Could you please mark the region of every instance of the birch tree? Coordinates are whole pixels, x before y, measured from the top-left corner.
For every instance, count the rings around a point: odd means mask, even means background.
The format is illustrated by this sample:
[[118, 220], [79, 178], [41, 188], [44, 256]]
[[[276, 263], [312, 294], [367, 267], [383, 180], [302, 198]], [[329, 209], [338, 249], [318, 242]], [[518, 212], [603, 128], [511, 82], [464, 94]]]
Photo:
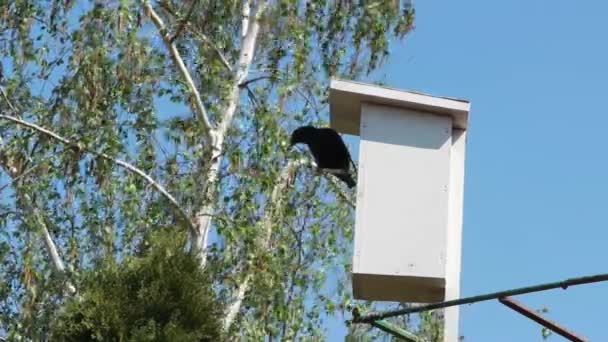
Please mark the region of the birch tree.
[[226, 308], [221, 318], [226, 336], [293, 340], [301, 337], [322, 338], [328, 317], [341, 314], [352, 301], [348, 281], [353, 222], [353, 193], [315, 170], [306, 153], [288, 148], [289, 132], [301, 124], [326, 125], [328, 119], [327, 90], [331, 76], [357, 80], [378, 69], [389, 55], [390, 44], [399, 44], [413, 27], [413, 8], [399, 1], [295, 0], [225, 0], [94, 1], [0, 0], [0, 249], [0, 332], [17, 331], [25, 337], [44, 330], [53, 319], [54, 311], [64, 300], [78, 295], [82, 273], [108, 257], [119, 261], [137, 252], [149, 232], [169, 226], [189, 234], [184, 248], [197, 256], [201, 268], [212, 275], [214, 289]]

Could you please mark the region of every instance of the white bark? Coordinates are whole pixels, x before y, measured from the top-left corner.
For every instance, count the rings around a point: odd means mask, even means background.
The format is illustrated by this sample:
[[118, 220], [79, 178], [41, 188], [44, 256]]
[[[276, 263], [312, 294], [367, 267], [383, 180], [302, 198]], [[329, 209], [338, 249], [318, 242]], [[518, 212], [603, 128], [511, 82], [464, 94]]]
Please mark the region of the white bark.
[[[257, 36], [259, 31], [259, 18], [267, 4], [266, 0], [259, 1], [255, 9], [255, 19], [250, 21], [252, 0], [244, 0], [242, 10], [242, 44], [237, 67], [234, 77], [231, 92], [222, 111], [223, 117], [218, 128], [214, 128], [209, 120], [198, 91], [179, 53], [171, 39], [162, 20], [148, 2], [144, 2], [144, 8], [157, 28], [171, 55], [173, 60], [189, 88], [190, 92], [194, 99], [193, 109], [201, 120], [205, 129], [206, 139], [211, 149], [211, 154], [208, 167], [201, 180], [203, 184], [205, 204], [197, 211], [191, 236], [191, 246], [200, 257], [202, 268], [206, 266], [206, 247], [208, 243], [209, 232], [215, 207], [216, 193], [215, 189], [222, 159], [223, 146], [226, 132], [232, 123], [239, 102], [240, 90], [239, 86], [246, 78], [254, 55]], [[207, 37], [203, 35], [205, 42], [211, 45], [218, 54], [224, 66], [231, 72], [232, 68], [223, 55]]]
[[237, 66], [230, 95], [227, 99], [222, 119], [216, 133], [213, 138], [210, 165], [203, 178], [206, 193], [205, 196], [206, 203], [197, 214], [196, 219], [197, 231], [192, 240], [192, 246], [197, 252], [200, 258], [202, 267], [206, 267], [206, 247], [208, 243], [209, 234], [212, 221], [212, 214], [215, 208], [216, 193], [215, 188], [222, 160], [223, 145], [226, 132], [232, 123], [239, 102], [240, 94], [240, 85], [247, 77], [253, 58], [255, 51], [256, 42], [259, 30], [259, 20], [267, 4], [267, 1], [260, 1], [257, 5], [254, 13], [255, 17], [253, 21], [249, 21], [250, 11], [250, 0], [244, 0], [242, 26], [247, 29], [243, 38]]
[[[51, 259], [53, 265], [56, 271], [60, 273], [65, 273], [65, 267], [63, 262], [60, 257], [55, 244], [46, 225], [43, 220], [43, 218], [38, 209], [36, 208], [34, 203], [32, 203], [32, 212], [42, 231], [43, 238], [48, 253]], [[67, 292], [71, 295], [76, 294], [76, 289], [72, 282], [68, 279], [65, 284]], [[26, 201], [30, 201], [29, 196], [25, 195]]]
[[253, 275], [252, 273], [247, 273], [247, 274], [241, 283], [234, 295], [233, 301], [228, 305], [224, 315], [223, 326], [224, 331], [228, 331], [231, 327], [236, 317], [240, 310], [240, 308], [245, 297], [246, 292], [249, 288]]
[[231, 125], [239, 101], [240, 89], [240, 84], [246, 79], [254, 56], [256, 43], [260, 27], [259, 20], [267, 4], [267, 1], [261, 1], [256, 8], [254, 22], [249, 24], [248, 17], [243, 17], [243, 26], [247, 26], [247, 32], [243, 38], [235, 78], [233, 82], [232, 92], [228, 99], [225, 113], [219, 128], [220, 135], [224, 135], [226, 131]]
[[248, 31], [249, 20], [251, 4], [250, 5], [250, 0], [244, 0], [243, 2], [242, 15], [242, 32], [240, 36], [245, 37]]

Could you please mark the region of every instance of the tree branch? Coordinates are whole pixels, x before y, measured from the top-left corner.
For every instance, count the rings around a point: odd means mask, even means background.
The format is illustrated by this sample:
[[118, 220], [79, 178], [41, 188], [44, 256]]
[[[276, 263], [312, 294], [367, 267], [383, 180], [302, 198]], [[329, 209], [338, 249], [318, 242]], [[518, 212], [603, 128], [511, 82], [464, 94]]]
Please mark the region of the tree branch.
[[0, 118], [34, 130], [60, 142], [104, 159], [116, 164], [142, 178], [168, 200], [173, 206], [178, 215], [183, 219], [191, 231], [195, 229], [188, 215], [181, 207], [175, 198], [161, 185], [150, 176], [138, 168], [124, 161], [111, 156], [105, 153], [97, 152], [85, 147], [81, 144], [65, 138], [47, 129], [37, 125], [9, 115], [0, 114]]
[[[290, 160], [284, 168], [281, 173], [270, 196], [263, 220], [260, 222], [263, 236], [258, 236], [257, 243], [258, 250], [268, 250], [270, 241], [272, 234], [272, 223], [279, 220], [274, 220], [275, 216], [275, 210], [282, 207], [284, 197], [280, 194], [284, 194], [287, 186], [294, 172], [301, 166], [308, 164], [316, 168], [316, 164], [305, 158]], [[229, 330], [239, 311], [254, 275], [255, 271], [249, 271], [237, 289], [232, 300], [225, 311], [224, 326], [225, 331]], [[327, 177], [330, 182], [334, 185], [337, 192], [351, 207], [355, 207], [354, 201], [344, 194], [336, 180], [332, 177]], [[246, 263], [246, 268], [254, 261], [250, 259]]]
[[169, 40], [169, 44], [173, 44], [174, 40], [179, 36], [184, 29], [186, 25], [189, 21], [193, 13], [195, 5], [198, 3], [198, 0], [193, 0], [191, 5], [185, 18], [181, 19], [179, 25], [174, 33]]
[[0, 188], [0, 193], [12, 184], [16, 182], [20, 179], [24, 177], [42, 165], [43, 164], [39, 163], [27, 169], [20, 174], [15, 177], [11, 178], [11, 180], [6, 184], [1, 187]]
[[[260, 224], [263, 229], [262, 235], [257, 237], [257, 245], [259, 250], [267, 250], [270, 240], [272, 232], [272, 220], [275, 209], [281, 207], [283, 197], [279, 196], [284, 193], [291, 177], [297, 168], [308, 163], [308, 159], [300, 159], [289, 161], [282, 171], [274, 187], [270, 197], [267, 202], [267, 206], [264, 217]], [[225, 332], [229, 330], [234, 320], [239, 312], [246, 293], [249, 288], [255, 272], [251, 269], [240, 284], [225, 312], [223, 325]], [[250, 259], [246, 261], [246, 267], [250, 265], [254, 260]]]
[[[41, 229], [45, 245], [53, 266], [58, 273], [65, 274], [65, 266], [59, 255], [56, 245], [52, 238], [40, 212], [35, 206], [29, 194], [25, 193], [17, 186], [16, 191], [17, 195], [22, 198], [27, 209], [34, 218]], [[24, 171], [18, 170], [18, 168], [14, 166], [8, 158], [4, 158], [0, 154], [0, 159], [12, 180], [6, 186], [17, 182], [33, 170], [37, 165]], [[76, 293], [76, 288], [68, 278], [66, 282], [66, 287], [68, 294], [72, 295]], [[8, 99], [3, 89], [0, 88], [2, 94], [9, 104], [9, 108], [13, 109], [12, 103]], [[0, 136], [0, 147], [4, 144], [3, 140]]]
[[[321, 110], [316, 102], [310, 97], [305, 94], [299, 87], [297, 83], [292, 83], [287, 86], [285, 93], [295, 92], [300, 95], [307, 105], [308, 105], [318, 114]], [[240, 88], [246, 88], [250, 84], [262, 80], [266, 79], [275, 80], [286, 80], [285, 78], [277, 75], [261, 75], [263, 76], [258, 76], [251, 79], [245, 80], [240, 84]]]
[[[44, 222], [42, 215], [32, 202], [31, 197], [27, 194], [22, 194], [22, 196], [28, 203], [27, 205], [29, 210], [42, 230], [42, 232], [46, 247], [56, 271], [65, 274], [65, 267], [63, 262], [60, 257], [55, 244], [49, 232], [48, 228]], [[68, 278], [65, 285], [67, 290], [70, 295], [76, 294], [76, 288]]]
[[328, 176], [332, 173], [331, 172], [327, 172], [322, 169], [318, 169], [323, 173], [328, 175], [327, 180], [331, 183], [334, 190], [338, 195], [340, 197], [352, 208], [355, 209], [356, 207], [356, 201], [351, 198], [352, 196], [347, 195], [343, 189], [340, 185], [338, 180], [334, 177]]
[[246, 80], [239, 84], [239, 88], [243, 88], [252, 83], [256, 82], [260, 80], [269, 79], [278, 79], [277, 77], [270, 75], [262, 75], [264, 76], [260, 76], [247, 80]]
[[173, 60], [177, 67], [182, 77], [184, 78], [192, 96], [194, 105], [193, 109], [202, 124], [208, 139], [212, 139], [213, 132], [213, 128], [203, 103], [199, 92], [196, 87], [192, 78], [178, 50], [171, 40], [163, 21], [154, 10], [150, 4], [146, 1], [143, 6], [144, 6], [146, 12], [149, 16], [159, 32], [161, 38], [167, 47]]
[[[189, 27], [195, 35], [199, 36], [202, 40], [212, 48], [226, 69], [230, 72], [232, 72], [232, 66], [222, 52], [209, 37], [192, 26], [190, 22], [186, 22], [182, 21], [182, 23], [185, 23], [185, 26]], [[163, 9], [169, 14], [175, 18], [177, 18], [176, 13], [169, 7], [167, 3], [163, 3]]]
[[[292, 303], [296, 287], [296, 281], [299, 272], [303, 264], [303, 255], [304, 251], [303, 242], [303, 233], [307, 225], [309, 217], [312, 215], [311, 210], [312, 206], [309, 206], [305, 211], [305, 212], [300, 229], [296, 232], [291, 226], [289, 227], [297, 245], [297, 261], [295, 269], [291, 273], [290, 285], [288, 290], [285, 304], [289, 307]], [[285, 320], [282, 324], [281, 331], [281, 337], [286, 340], [286, 332], [288, 326], [293, 324], [294, 314], [292, 308], [291, 312], [291, 316], [289, 320]], [[290, 337], [297, 341], [297, 335], [298, 331], [295, 331], [294, 336]]]
[[195, 32], [196, 36], [197, 35], [211, 47], [214, 51], [224, 66], [229, 72], [233, 71], [232, 67], [223, 53], [208, 36], [201, 32]]

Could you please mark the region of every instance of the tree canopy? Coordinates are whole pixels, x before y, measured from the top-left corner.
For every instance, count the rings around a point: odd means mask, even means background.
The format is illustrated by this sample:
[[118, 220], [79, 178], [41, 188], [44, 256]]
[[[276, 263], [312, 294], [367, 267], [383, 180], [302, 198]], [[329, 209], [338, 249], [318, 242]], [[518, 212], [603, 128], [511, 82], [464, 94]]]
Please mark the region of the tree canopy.
[[[306, 154], [288, 147], [289, 132], [302, 124], [325, 125], [328, 118], [327, 91], [330, 77], [361, 79], [378, 69], [389, 55], [391, 44], [397, 44], [413, 28], [414, 12], [408, 1], [286, 0], [234, 0], [84, 1], [14, 0], [0, 2], [0, 243], [0, 334], [35, 339], [47, 335], [62, 310], [94, 319], [96, 315], [88, 303], [109, 290], [122, 294], [106, 305], [120, 305], [115, 319], [129, 317], [122, 309], [142, 310], [155, 303], [128, 294], [164, 283], [158, 277], [179, 277], [187, 281], [201, 280], [201, 299], [207, 285], [213, 288], [213, 301], [219, 303], [223, 336], [293, 340], [299, 337], [323, 339], [328, 318], [342, 313], [352, 301], [349, 278], [354, 203], [352, 191], [313, 170]], [[171, 270], [171, 258], [165, 260], [148, 245], [161, 240], [147, 238], [168, 228], [185, 235], [181, 248], [193, 256], [205, 279], [179, 275], [193, 266], [181, 258], [179, 270]], [[170, 334], [154, 321], [145, 334]], [[127, 285], [140, 276], [148, 282], [135, 289]]]

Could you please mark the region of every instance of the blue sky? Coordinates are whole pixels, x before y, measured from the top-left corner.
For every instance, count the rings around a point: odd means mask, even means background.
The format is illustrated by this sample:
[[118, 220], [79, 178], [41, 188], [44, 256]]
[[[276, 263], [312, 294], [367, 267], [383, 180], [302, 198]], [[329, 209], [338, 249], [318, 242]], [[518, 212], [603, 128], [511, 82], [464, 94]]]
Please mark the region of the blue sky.
[[[417, 16], [416, 29], [405, 41], [391, 45], [393, 54], [378, 76], [394, 87], [469, 99], [472, 103], [467, 150], [463, 243], [462, 296], [466, 296], [589, 274], [608, 272], [606, 262], [608, 235], [607, 223], [608, 163], [606, 144], [608, 121], [606, 102], [608, 86], [608, 1], [521, 1], [438, 1], [416, 1]], [[608, 282], [515, 297], [532, 308], [549, 307], [548, 317], [593, 341], [608, 341], [605, 308], [608, 304]], [[540, 326], [496, 302], [492, 301], [462, 307], [460, 327], [466, 342], [491, 341], [541, 341]], [[331, 340], [337, 340], [342, 322], [331, 327]], [[355, 154], [357, 141], [349, 138]], [[552, 336], [548, 341], [562, 341], [560, 336]]]

